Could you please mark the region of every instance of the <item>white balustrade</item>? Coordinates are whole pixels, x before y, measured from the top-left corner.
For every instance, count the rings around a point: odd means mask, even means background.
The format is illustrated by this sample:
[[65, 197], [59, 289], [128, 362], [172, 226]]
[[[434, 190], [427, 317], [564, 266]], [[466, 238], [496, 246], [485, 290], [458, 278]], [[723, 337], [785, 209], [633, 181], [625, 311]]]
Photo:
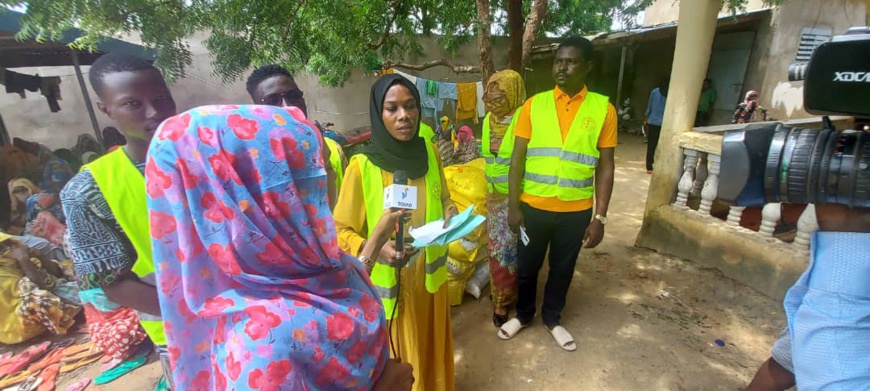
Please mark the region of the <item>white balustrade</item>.
[[693, 188], [690, 194], [694, 197], [700, 197], [703, 188], [706, 180], [708, 176], [708, 163], [707, 154], [699, 151], [699, 162], [696, 169], [695, 174], [695, 179], [694, 183]]
[[794, 242], [794, 244], [804, 249], [809, 249], [810, 242], [810, 238], [815, 231], [819, 230], [818, 221], [814, 204], [808, 204], [806, 208], [800, 217], [797, 223], [797, 233]]
[[682, 209], [688, 209], [687, 203], [689, 194], [694, 185], [694, 178], [695, 170], [699, 157], [699, 152], [694, 150], [684, 149], [685, 160], [684, 163], [684, 171], [678, 184], [678, 193], [676, 199], [675, 206]]
[[742, 217], [743, 211], [747, 208], [744, 206], [731, 206], [729, 212], [727, 219], [727, 224], [734, 226], [740, 226], [740, 222]]
[[699, 213], [706, 215], [710, 213], [713, 203], [718, 195], [718, 190], [721, 156], [709, 154], [708, 158], [710, 166], [708, 176], [705, 181], [701, 194], [701, 200], [699, 208]]
[[[747, 210], [747, 206], [731, 206], [724, 222], [710, 216], [718, 195], [722, 161], [720, 153], [721, 138], [719, 134], [688, 132], [681, 137], [680, 144], [684, 160], [683, 168], [676, 185], [676, 197], [672, 206], [688, 216], [699, 216], [708, 220], [710, 224], [722, 224], [734, 227], [741, 227], [741, 222]], [[791, 246], [795, 249], [806, 251], [813, 233], [819, 229], [814, 206], [809, 204], [797, 222], [797, 232], [793, 243], [788, 243], [777, 240], [778, 245]], [[763, 206], [761, 212], [761, 223], [757, 234], [747, 228], [732, 232], [736, 235], [756, 235], [760, 238], [772, 238], [783, 215], [781, 203], [768, 203]], [[700, 197], [700, 203], [697, 211], [691, 210], [688, 205], [689, 197]], [[753, 207], [749, 209], [758, 214], [757, 208]]]
[[781, 203], [767, 203], [762, 210], [762, 221], [758, 232], [764, 236], [768, 237], [772, 237], [778, 223], [781, 217]]

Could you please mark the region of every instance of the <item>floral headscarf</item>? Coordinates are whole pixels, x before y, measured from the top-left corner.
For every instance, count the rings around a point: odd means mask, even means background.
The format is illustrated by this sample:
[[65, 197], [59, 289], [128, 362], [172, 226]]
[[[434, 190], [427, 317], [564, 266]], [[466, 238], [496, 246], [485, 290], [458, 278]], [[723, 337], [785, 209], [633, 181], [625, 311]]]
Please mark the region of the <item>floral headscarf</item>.
[[488, 93], [496, 88], [504, 94], [504, 102], [497, 102], [497, 103], [506, 105], [508, 114], [505, 118], [498, 118], [494, 115], [490, 115], [490, 127], [493, 134], [500, 135], [504, 135], [515, 111], [522, 106], [526, 98], [526, 93], [523, 79], [521, 75], [515, 71], [511, 70], [503, 70], [493, 74], [488, 81], [486, 87], [486, 92]]
[[146, 165], [146, 183], [159, 297], [173, 368], [173, 378], [179, 389], [252, 389], [366, 389], [379, 377], [388, 356], [386, 324], [379, 298], [357, 261], [339, 250], [334, 223], [327, 202], [326, 173], [321, 155], [322, 142], [316, 130], [296, 107], [246, 106], [206, 106], [190, 110], [164, 121], [151, 144]]

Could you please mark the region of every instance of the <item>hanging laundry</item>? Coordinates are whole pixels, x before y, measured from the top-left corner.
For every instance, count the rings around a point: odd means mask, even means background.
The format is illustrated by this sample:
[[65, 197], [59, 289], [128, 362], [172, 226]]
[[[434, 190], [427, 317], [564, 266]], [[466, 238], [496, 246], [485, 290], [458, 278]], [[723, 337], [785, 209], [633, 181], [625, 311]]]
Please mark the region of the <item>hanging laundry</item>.
[[39, 90], [41, 83], [41, 77], [34, 75], [27, 75], [14, 72], [8, 70], [4, 70], [5, 75], [4, 80], [7, 93], [16, 93], [20, 95], [22, 99], [26, 98], [25, 89], [34, 92]]
[[438, 82], [429, 80], [427, 80], [426, 83], [426, 93], [430, 95], [437, 96], [438, 94]]
[[437, 92], [436, 96], [440, 99], [446, 99], [457, 100], [457, 84], [448, 82], [436, 82], [437, 86]]
[[472, 119], [475, 124], [478, 124], [477, 109], [477, 91], [475, 83], [462, 83], [457, 85], [457, 105], [456, 122], [466, 119]]
[[417, 80], [418, 78], [416, 76], [405, 73], [398, 70], [394, 70], [394, 73], [402, 76], [409, 80], [412, 84], [417, 85]]
[[421, 117], [427, 117], [434, 118], [436, 113], [440, 109], [439, 102], [436, 96], [428, 93], [427, 89], [427, 85], [430, 81], [423, 78], [417, 78], [416, 82], [416, 86], [420, 95]]
[[51, 112], [57, 112], [61, 110], [57, 100], [62, 100], [60, 87], [61, 79], [55, 76], [53, 77], [41, 77], [40, 90], [41, 94], [46, 98]]
[[[455, 104], [457, 97], [457, 84], [453, 83], [445, 82], [437, 82], [437, 94], [438, 102], [436, 110], [436, 117], [440, 115], [444, 110], [445, 100], [451, 100], [450, 106], [450, 110], [455, 110]], [[452, 113], [455, 111], [451, 111], [451, 115]]]
[[484, 90], [483, 83], [479, 81], [476, 83], [477, 97], [477, 117], [481, 118], [486, 116], [486, 107], [482, 100], [484, 95]]

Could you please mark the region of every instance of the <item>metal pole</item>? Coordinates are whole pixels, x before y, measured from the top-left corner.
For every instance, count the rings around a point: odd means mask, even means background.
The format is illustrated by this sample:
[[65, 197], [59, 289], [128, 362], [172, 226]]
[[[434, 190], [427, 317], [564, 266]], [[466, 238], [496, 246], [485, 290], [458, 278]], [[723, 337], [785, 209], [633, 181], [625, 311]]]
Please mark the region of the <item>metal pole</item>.
[[618, 79], [617, 98], [615, 103], [618, 108], [622, 103], [622, 95], [624, 75], [625, 66], [627, 50], [627, 46], [623, 46], [621, 50], [621, 57], [619, 73]]
[[96, 138], [102, 146], [103, 142], [102, 137], [92, 103], [90, 99], [89, 94], [80, 66], [77, 51], [71, 48], [71, 56], [78, 82], [80, 86], [86, 106]]

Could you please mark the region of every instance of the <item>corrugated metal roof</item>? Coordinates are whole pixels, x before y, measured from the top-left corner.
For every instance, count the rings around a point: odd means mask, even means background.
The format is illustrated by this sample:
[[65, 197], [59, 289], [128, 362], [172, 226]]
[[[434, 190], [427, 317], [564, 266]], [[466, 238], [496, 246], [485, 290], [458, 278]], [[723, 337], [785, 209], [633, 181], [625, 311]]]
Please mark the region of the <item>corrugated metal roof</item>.
[[[668, 36], [672, 34], [675, 36], [678, 24], [676, 20], [672, 22], [627, 30], [596, 34], [585, 37], [592, 41], [595, 46], [600, 46], [629, 41], [642, 41], [648, 39], [655, 39], [662, 38], [662, 35]], [[771, 9], [764, 9], [736, 15], [721, 16], [718, 20], [719, 27], [745, 23], [763, 18], [771, 13]], [[535, 46], [532, 51], [533, 55], [537, 54], [542, 55], [556, 50], [558, 43], [551, 43], [551, 44]]]
[[[59, 40], [48, 42], [38, 42], [34, 40], [19, 40], [14, 37], [20, 29], [22, 13], [2, 9], [0, 13], [0, 67], [10, 68], [40, 66], [67, 66], [72, 65], [71, 48], [67, 45], [82, 35], [81, 29], [68, 29]], [[137, 56], [153, 62], [157, 57], [156, 53], [140, 45], [112, 38], [107, 38], [98, 44], [96, 52], [76, 50], [81, 65], [89, 65], [104, 53], [111, 52], [123, 53]]]

